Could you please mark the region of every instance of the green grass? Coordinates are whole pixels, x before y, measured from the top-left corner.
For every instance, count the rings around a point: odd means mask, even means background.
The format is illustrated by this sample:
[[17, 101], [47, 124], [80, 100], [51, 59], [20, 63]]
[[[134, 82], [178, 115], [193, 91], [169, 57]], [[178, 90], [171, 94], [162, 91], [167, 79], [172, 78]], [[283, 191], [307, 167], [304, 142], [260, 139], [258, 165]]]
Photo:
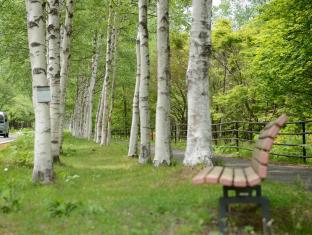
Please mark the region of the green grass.
[[[134, 234], [205, 234], [209, 231], [216, 231], [218, 218], [218, 199], [223, 191], [219, 185], [195, 186], [191, 184], [191, 177], [197, 173], [200, 167], [191, 169], [180, 166], [155, 168], [150, 165], [142, 166], [137, 163], [137, 159], [131, 159], [127, 157], [127, 142], [116, 142], [105, 148], [88, 141], [75, 139], [66, 134], [62, 159], [64, 165], [55, 167], [56, 177], [55, 184], [47, 186], [32, 184], [31, 175], [30, 159], [32, 147], [32, 134], [28, 134], [6, 149], [0, 151], [0, 234], [41, 234], [93, 234]], [[312, 229], [308, 221], [312, 221], [312, 193], [304, 191], [299, 182], [291, 186], [281, 185], [267, 181], [263, 184], [263, 191], [271, 200], [271, 208], [274, 221], [274, 234], [312, 234]], [[237, 227], [245, 231], [261, 230], [261, 217], [259, 211], [255, 212], [255, 208], [240, 206], [233, 209], [236, 213], [232, 218], [233, 227]]]

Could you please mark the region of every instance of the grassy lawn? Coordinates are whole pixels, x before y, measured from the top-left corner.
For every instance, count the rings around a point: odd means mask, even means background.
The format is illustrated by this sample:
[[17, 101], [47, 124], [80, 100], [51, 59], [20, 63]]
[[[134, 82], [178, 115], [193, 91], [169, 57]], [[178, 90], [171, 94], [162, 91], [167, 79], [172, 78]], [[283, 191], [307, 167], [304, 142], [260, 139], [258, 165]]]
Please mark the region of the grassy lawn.
[[[63, 165], [55, 167], [56, 177], [55, 184], [47, 186], [31, 184], [32, 136], [29, 134], [22, 137], [8, 148], [0, 150], [0, 234], [4, 235], [11, 234], [74, 234], [114, 234], [118, 235], [127, 234], [186, 234], [206, 234], [212, 231], [217, 231], [218, 213], [218, 200], [222, 190], [221, 186], [192, 186], [191, 181], [192, 176], [197, 173], [200, 167], [192, 169], [177, 165], [170, 167], [155, 168], [151, 165], [140, 166], [135, 159], [130, 159], [126, 156], [127, 152], [127, 143], [122, 141], [113, 143], [108, 147], [101, 147], [89, 141], [75, 139], [66, 134], [62, 159]], [[271, 200], [271, 212], [275, 222], [273, 224], [274, 234], [312, 234], [312, 228], [308, 221], [312, 221], [312, 193], [305, 191], [298, 183], [292, 186], [280, 185], [266, 180], [263, 186], [263, 191]], [[253, 230], [260, 234], [261, 226], [261, 220], [260, 211], [251, 206], [243, 207], [233, 207], [234, 214], [231, 221], [233, 229], [237, 227], [246, 233], [253, 234]]]

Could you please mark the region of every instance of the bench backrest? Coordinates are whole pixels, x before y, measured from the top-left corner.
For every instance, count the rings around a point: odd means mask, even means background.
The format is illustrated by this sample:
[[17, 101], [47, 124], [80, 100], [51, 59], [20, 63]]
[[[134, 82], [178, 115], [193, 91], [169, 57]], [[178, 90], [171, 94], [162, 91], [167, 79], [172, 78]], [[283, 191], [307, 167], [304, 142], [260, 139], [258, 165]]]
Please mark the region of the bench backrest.
[[267, 176], [268, 168], [269, 152], [271, 149], [273, 145], [275, 137], [278, 135], [279, 131], [283, 125], [287, 122], [287, 116], [284, 114], [279, 117], [279, 118], [272, 122], [268, 123], [265, 127], [261, 132], [258, 140], [256, 143], [252, 156], [252, 159], [251, 164], [256, 173], [262, 178], [264, 178]]

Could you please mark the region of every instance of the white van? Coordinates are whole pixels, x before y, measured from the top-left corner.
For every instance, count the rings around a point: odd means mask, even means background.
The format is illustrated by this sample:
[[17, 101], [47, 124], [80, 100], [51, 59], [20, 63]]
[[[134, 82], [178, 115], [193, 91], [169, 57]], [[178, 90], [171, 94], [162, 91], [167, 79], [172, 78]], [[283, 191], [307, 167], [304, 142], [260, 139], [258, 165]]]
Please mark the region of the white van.
[[0, 112], [0, 135], [4, 136], [5, 138], [9, 137], [9, 122], [7, 114], [4, 112]]

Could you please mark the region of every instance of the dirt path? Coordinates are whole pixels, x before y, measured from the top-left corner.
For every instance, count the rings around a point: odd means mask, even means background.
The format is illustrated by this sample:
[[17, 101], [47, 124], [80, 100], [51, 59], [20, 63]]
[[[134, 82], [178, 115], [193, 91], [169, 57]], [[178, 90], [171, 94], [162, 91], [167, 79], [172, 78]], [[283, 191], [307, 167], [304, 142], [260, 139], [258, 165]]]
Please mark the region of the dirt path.
[[[310, 191], [312, 191], [312, 168], [307, 167], [303, 166], [285, 165], [269, 164], [269, 171], [268, 178], [273, 181], [289, 184], [299, 183], [303, 183], [306, 188]], [[240, 166], [248, 166], [250, 160], [234, 157], [217, 156], [223, 160], [225, 166], [235, 167]], [[184, 150], [173, 150], [174, 157], [178, 162], [182, 162], [184, 155]]]

